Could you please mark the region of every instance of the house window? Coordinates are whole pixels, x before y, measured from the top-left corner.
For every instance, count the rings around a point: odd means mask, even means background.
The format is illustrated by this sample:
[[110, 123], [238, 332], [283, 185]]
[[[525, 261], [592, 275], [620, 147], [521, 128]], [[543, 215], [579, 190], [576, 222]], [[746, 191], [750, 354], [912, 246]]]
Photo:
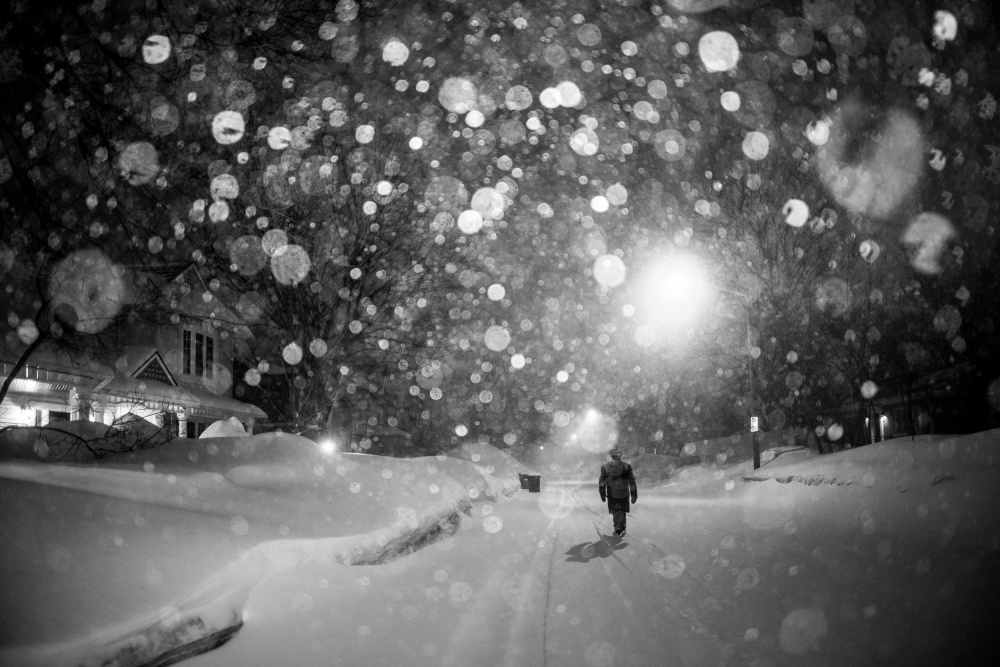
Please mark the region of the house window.
[[183, 353], [182, 372], [185, 374], [189, 374], [191, 365], [191, 331], [185, 330], [183, 332]]
[[215, 346], [214, 338], [207, 335], [189, 330], [183, 330], [182, 368], [183, 374], [191, 374], [201, 377], [214, 378]]
[[211, 336], [206, 338], [205, 357], [205, 375], [209, 378], [213, 378], [214, 369], [214, 340]]
[[200, 333], [196, 333], [195, 358], [195, 375], [202, 376], [204, 373], [204, 360], [205, 336]]
[[179, 433], [179, 420], [176, 414], [172, 412], [165, 412], [163, 415], [163, 426], [167, 432], [170, 438], [176, 438]]

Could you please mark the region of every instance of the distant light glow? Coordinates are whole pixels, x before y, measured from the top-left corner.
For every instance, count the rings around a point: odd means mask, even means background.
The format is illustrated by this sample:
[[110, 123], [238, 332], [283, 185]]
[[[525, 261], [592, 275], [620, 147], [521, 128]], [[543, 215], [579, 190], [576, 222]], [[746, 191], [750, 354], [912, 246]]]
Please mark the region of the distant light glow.
[[642, 308], [647, 316], [660, 322], [673, 325], [682, 324], [697, 312], [705, 296], [707, 288], [702, 271], [695, 257], [683, 254], [677, 254], [666, 258], [646, 273], [641, 283]]
[[336, 443], [332, 440], [325, 440], [320, 443], [320, 447], [321, 451], [325, 454], [333, 454], [336, 450]]

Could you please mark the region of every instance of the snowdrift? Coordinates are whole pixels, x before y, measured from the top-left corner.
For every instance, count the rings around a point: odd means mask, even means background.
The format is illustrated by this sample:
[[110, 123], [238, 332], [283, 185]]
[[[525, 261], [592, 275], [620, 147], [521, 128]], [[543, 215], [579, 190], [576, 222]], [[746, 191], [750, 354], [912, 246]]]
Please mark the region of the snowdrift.
[[[753, 445], [752, 434], [747, 432], [734, 434], [730, 436], [686, 443], [681, 450], [681, 456], [692, 456], [699, 457], [703, 463], [723, 463], [727, 461], [733, 462], [753, 458]], [[761, 451], [775, 448], [795, 446], [794, 429], [789, 428], [783, 430], [758, 433], [758, 444]]]
[[140, 418], [120, 423], [117, 427], [96, 422], [84, 421], [56, 422], [42, 427], [11, 427], [0, 432], [0, 459], [14, 459], [74, 463], [92, 462], [96, 458], [115, 452], [164, 444], [169, 438], [167, 432]]
[[610, 459], [606, 452], [596, 453], [590, 452], [578, 447], [562, 447], [553, 443], [551, 451], [547, 448], [542, 467], [542, 473], [577, 479], [598, 479], [600, 467]]
[[995, 430], [960, 436], [946, 436], [934, 435], [900, 438], [855, 448], [842, 450], [834, 453], [748, 473], [744, 479], [755, 481], [770, 479], [785, 482], [795, 481], [810, 484], [833, 484], [838, 485], [861, 484], [868, 486], [890, 484], [898, 486], [929, 481], [935, 483], [960, 475], [1000, 469], [1000, 428]]
[[8, 509], [0, 520], [7, 545], [0, 558], [0, 664], [35, 665], [93, 664], [158, 664], [212, 648], [228, 639], [242, 624], [242, 609], [253, 587], [267, 576], [316, 559], [347, 565], [384, 563], [452, 533], [471, 506], [470, 486], [483, 498], [496, 497], [496, 473], [518, 469], [502, 457], [479, 468], [475, 463], [444, 458], [398, 459], [351, 453], [323, 454], [314, 442], [287, 433], [239, 437], [175, 440], [162, 447], [111, 456], [89, 465], [55, 464], [26, 460], [0, 461], [0, 500]]
[[519, 481], [512, 478], [493, 475], [486, 468], [468, 460], [456, 458], [440, 454], [436, 456], [420, 457], [409, 460], [425, 462], [429, 470], [433, 472], [440, 470], [453, 477], [463, 484], [472, 501], [483, 500], [498, 501], [513, 497], [517, 493], [519, 486]]
[[[656, 479], [643, 479], [644, 483], [656, 484], [659, 488], [676, 493], [693, 494], [713, 494], [730, 490], [742, 478], [752, 474], [769, 474], [774, 467], [782, 467], [788, 464], [820, 457], [817, 452], [798, 446], [780, 446], [761, 451], [761, 468], [754, 472], [752, 459], [736, 460], [727, 459], [720, 463], [715, 462], [693, 463], [687, 457], [680, 457], [680, 463], [684, 464], [677, 467], [669, 475]], [[637, 480], [640, 474], [636, 471]]]
[[446, 452], [449, 457], [470, 461], [485, 469], [487, 473], [499, 478], [517, 480], [520, 473], [537, 474], [539, 472], [522, 463], [511, 455], [508, 451], [501, 450], [491, 445], [475, 442], [467, 442]]
[[201, 435], [200, 438], [233, 437], [240, 437], [248, 435], [242, 424], [234, 416], [224, 420], [219, 420], [209, 425]]
[[51, 460], [55, 461], [76, 462], [92, 461], [95, 457], [86, 446], [86, 442], [107, 440], [118, 431], [103, 424], [85, 421], [57, 422], [45, 427], [12, 427], [0, 431], [0, 459], [15, 459], [39, 461]]
[[692, 461], [675, 456], [649, 453], [643, 453], [631, 460], [637, 484], [652, 484], [668, 479], [677, 469], [682, 467], [686, 464], [690, 465]]

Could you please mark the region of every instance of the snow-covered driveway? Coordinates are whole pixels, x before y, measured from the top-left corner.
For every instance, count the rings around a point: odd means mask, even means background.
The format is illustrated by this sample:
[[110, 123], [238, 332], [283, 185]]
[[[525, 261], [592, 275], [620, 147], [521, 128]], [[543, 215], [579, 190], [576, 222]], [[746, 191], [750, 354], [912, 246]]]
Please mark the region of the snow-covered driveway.
[[247, 604], [244, 627], [227, 646], [190, 660], [193, 665], [274, 664], [325, 665], [775, 665], [958, 664], [991, 646], [998, 615], [986, 591], [998, 589], [997, 486], [970, 475], [900, 492], [876, 493], [878, 486], [740, 481], [728, 494], [682, 495], [641, 489], [624, 541], [610, 540], [610, 519], [591, 484], [545, 484], [541, 494], [524, 494], [499, 505], [478, 504], [453, 537], [387, 565], [352, 567], [315, 561], [269, 579], [254, 590]]

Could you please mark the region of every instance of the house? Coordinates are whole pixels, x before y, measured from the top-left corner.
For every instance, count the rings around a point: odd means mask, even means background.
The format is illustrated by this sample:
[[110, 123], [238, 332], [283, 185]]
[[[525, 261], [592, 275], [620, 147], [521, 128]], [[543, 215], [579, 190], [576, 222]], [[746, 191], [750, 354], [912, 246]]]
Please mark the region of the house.
[[[39, 346], [20, 369], [0, 407], [0, 427], [11, 425], [34, 426], [61, 420], [88, 420], [111, 424], [137, 415], [179, 437], [197, 437], [214, 421], [234, 417], [252, 434], [255, 421], [267, 418], [262, 409], [232, 397], [234, 343], [249, 333], [232, 311], [217, 299], [194, 264], [130, 269], [130, 303], [148, 302], [146, 316], [139, 318], [122, 314], [97, 338], [89, 350], [69, 350], [50, 343]], [[0, 383], [10, 375], [21, 353], [21, 348], [12, 348], [9, 341], [0, 339]]]
[[852, 401], [843, 403], [836, 418], [845, 428], [845, 442], [855, 444], [867, 444], [900, 437], [929, 434], [954, 434], [967, 432], [970, 425], [967, 412], [973, 403], [968, 386], [974, 368], [967, 362], [929, 370], [908, 379], [896, 378], [885, 383], [874, 397], [859, 404]]

